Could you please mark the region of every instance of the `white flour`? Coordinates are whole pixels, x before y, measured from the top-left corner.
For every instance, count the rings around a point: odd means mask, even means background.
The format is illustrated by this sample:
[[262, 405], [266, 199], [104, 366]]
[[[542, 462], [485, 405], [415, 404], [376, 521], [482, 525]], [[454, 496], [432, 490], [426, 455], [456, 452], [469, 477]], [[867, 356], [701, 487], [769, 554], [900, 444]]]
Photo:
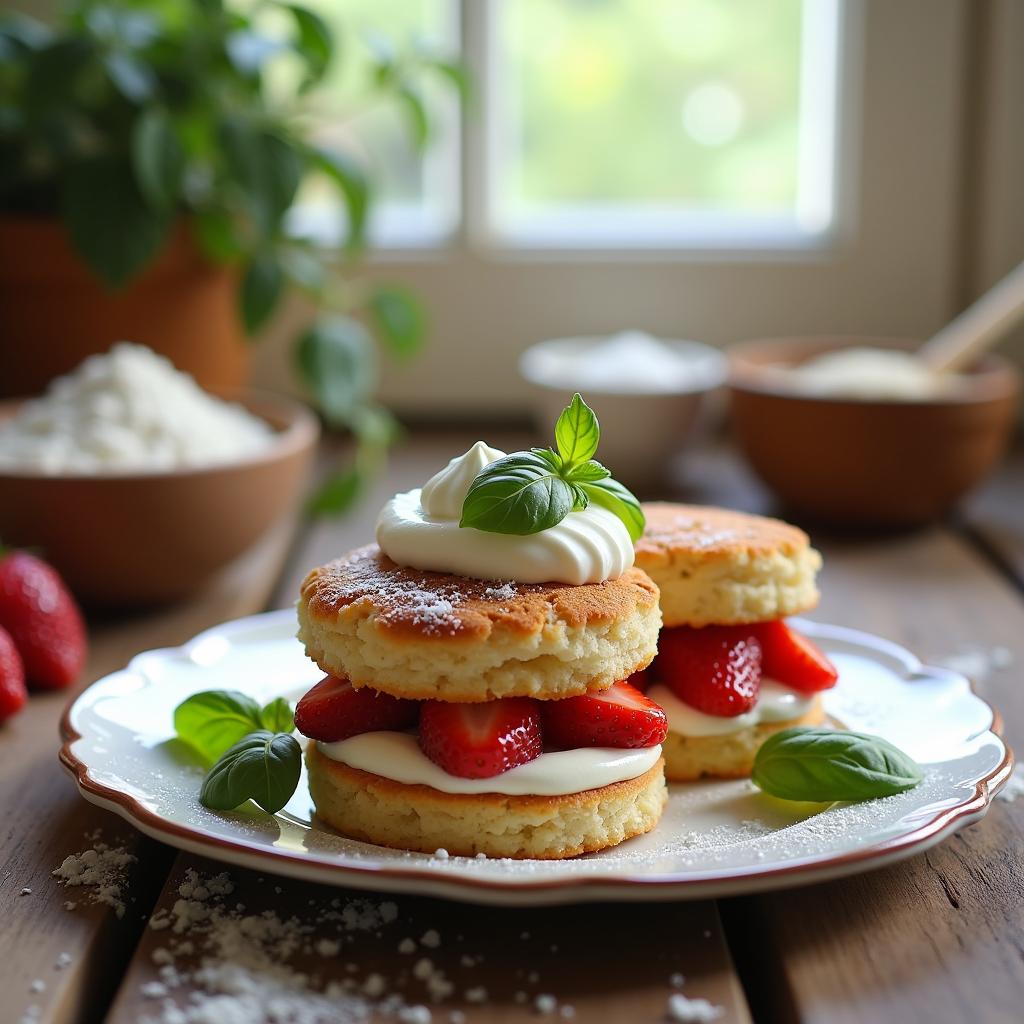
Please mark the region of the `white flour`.
[[133, 471], [161, 471], [232, 461], [266, 448], [274, 434], [268, 425], [241, 407], [223, 401], [202, 391], [191, 377], [176, 370], [168, 360], [139, 345], [119, 343], [106, 354], [89, 357], [71, 374], [54, 380], [44, 396], [26, 404], [19, 414], [0, 426], [0, 469], [27, 469], [48, 474], [97, 474]]
[[123, 892], [128, 866], [137, 859], [122, 847], [112, 848], [105, 843], [97, 841], [98, 837], [94, 835], [87, 838], [94, 840], [94, 846], [80, 853], [67, 856], [60, 866], [51, 872], [66, 887], [85, 887], [88, 900], [93, 903], [104, 904], [111, 907], [119, 918], [125, 914]]

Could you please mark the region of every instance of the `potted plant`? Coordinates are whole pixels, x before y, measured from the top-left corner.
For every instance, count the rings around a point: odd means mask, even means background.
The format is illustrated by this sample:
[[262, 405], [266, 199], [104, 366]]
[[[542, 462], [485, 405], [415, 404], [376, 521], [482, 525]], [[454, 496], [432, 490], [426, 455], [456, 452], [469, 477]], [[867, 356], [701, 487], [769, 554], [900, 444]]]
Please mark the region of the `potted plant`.
[[[297, 340], [296, 368], [329, 422], [351, 428], [361, 442], [355, 470], [333, 480], [320, 503], [335, 508], [349, 500], [393, 430], [389, 416], [372, 401], [374, 338], [404, 355], [417, 346], [424, 318], [416, 299], [399, 287], [353, 287], [352, 270], [363, 246], [372, 189], [366, 171], [351, 155], [316, 145], [304, 116], [304, 102], [337, 57], [330, 27], [313, 11], [296, 3], [268, 0], [243, 8], [217, 0], [141, 0], [120, 3], [72, 0], [54, 26], [21, 16], [7, 16], [0, 28], [0, 395], [32, 394], [87, 355], [125, 337], [161, 351], [208, 388], [227, 389], [243, 384], [247, 366], [245, 337], [264, 326], [289, 284], [309, 294], [320, 315]], [[419, 92], [423, 75], [439, 74], [464, 90], [461, 67], [420, 48], [403, 55], [379, 46], [368, 85], [384, 99], [404, 106], [416, 141], [426, 141], [428, 118]], [[302, 181], [319, 174], [333, 187], [345, 208], [345, 238], [332, 254], [288, 231], [288, 218]], [[291, 63], [291, 75], [270, 77], [283, 60]]]

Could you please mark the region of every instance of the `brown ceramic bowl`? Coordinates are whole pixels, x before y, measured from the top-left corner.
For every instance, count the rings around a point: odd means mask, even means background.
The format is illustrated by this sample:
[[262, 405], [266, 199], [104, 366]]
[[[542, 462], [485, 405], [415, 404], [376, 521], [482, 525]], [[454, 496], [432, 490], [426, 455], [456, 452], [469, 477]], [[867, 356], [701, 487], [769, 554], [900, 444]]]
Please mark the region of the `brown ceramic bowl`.
[[953, 395], [930, 401], [891, 401], [814, 397], [799, 392], [778, 368], [794, 367], [821, 353], [853, 345], [911, 349], [919, 343], [904, 340], [820, 337], [753, 340], [735, 345], [730, 350], [730, 400], [735, 433], [751, 465], [783, 502], [798, 512], [834, 525], [864, 527], [908, 527], [936, 519], [988, 475], [1004, 452], [1014, 423], [1020, 389], [1020, 375], [1004, 360], [990, 355], [969, 373]]
[[[251, 547], [273, 527], [295, 511], [300, 500], [318, 435], [318, 424], [307, 408], [291, 400], [251, 392], [231, 397], [275, 427], [277, 437], [264, 452], [242, 460], [193, 469], [139, 473], [51, 476], [0, 470], [0, 538], [5, 544], [34, 547], [58, 568], [78, 598], [90, 606], [153, 606], [191, 594]], [[0, 402], [0, 419], [14, 414], [20, 402]]]

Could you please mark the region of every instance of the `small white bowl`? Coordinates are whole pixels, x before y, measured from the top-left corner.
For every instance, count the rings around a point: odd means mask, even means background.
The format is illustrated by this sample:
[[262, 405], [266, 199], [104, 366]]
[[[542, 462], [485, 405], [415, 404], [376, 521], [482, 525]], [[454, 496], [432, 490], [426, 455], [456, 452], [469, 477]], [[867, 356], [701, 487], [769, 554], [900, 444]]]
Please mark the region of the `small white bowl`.
[[670, 464], [691, 433], [708, 394], [723, 386], [728, 376], [728, 363], [722, 352], [695, 341], [655, 339], [640, 332], [630, 331], [611, 336], [556, 339], [537, 343], [522, 354], [519, 371], [536, 389], [536, 414], [539, 430], [549, 434], [559, 413], [578, 390], [595, 411], [601, 423], [601, 440], [597, 456], [624, 484], [641, 489], [665, 480]]

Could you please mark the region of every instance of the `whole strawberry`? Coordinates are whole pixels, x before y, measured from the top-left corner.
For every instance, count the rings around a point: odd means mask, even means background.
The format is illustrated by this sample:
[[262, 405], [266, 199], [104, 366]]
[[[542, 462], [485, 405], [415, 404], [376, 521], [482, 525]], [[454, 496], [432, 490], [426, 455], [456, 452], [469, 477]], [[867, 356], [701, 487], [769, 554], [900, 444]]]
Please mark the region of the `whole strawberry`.
[[56, 570], [38, 558], [24, 552], [10, 552], [0, 557], [0, 624], [10, 635], [21, 657], [28, 683], [44, 689], [60, 689], [73, 683], [81, 673], [87, 651], [86, 631], [80, 611]]
[[25, 704], [28, 696], [26, 688], [22, 660], [9, 633], [0, 627], [0, 724], [19, 711]]

